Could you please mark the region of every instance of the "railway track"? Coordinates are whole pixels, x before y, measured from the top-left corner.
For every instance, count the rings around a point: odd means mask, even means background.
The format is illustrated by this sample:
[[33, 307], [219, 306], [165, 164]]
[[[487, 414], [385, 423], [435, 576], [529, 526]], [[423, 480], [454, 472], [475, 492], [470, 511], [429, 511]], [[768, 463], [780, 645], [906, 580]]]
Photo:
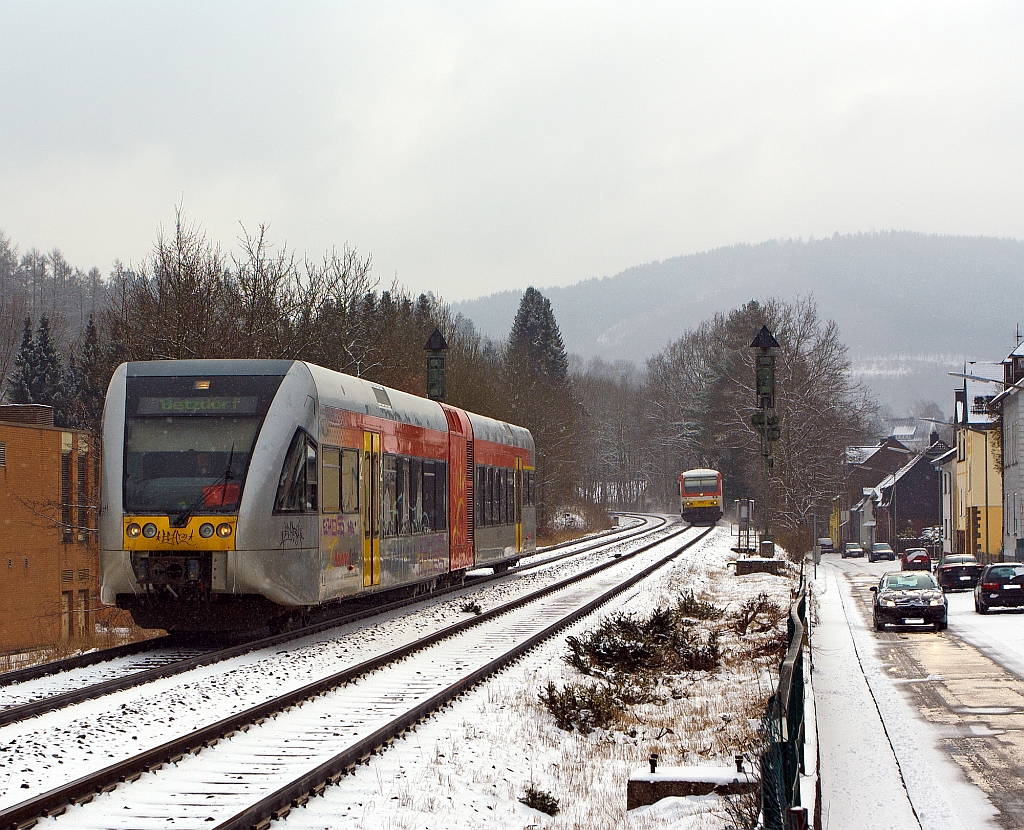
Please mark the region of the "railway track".
[[[77, 657], [68, 661], [70, 667], [60, 674], [49, 671], [30, 672], [23, 670], [0, 676], [0, 727], [98, 697], [137, 687], [257, 651], [268, 649], [448, 594], [493, 583], [655, 531], [665, 526], [666, 520], [648, 518], [638, 526], [547, 549], [529, 557], [529, 561], [505, 572], [474, 576], [463, 585], [453, 586], [415, 597], [404, 597], [384, 604], [366, 605], [354, 611], [292, 631], [224, 648], [182, 647], [167, 643], [168, 637], [150, 642], [157, 644], [150, 650], [134, 650], [110, 660], [95, 660], [82, 666]], [[13, 682], [12, 675], [22, 681]]]
[[[711, 531], [684, 529], [520, 598], [284, 694], [158, 746], [137, 753], [0, 811], [0, 827], [14, 828], [71, 808], [75, 826], [87, 827], [197, 825], [223, 827], [255, 827], [317, 793], [374, 750], [398, 738], [403, 731], [539, 643], [649, 575]], [[169, 763], [178, 767], [144, 783], [140, 777]], [[149, 791], [156, 792], [160, 810], [145, 806]], [[681, 545], [676, 538], [681, 533], [689, 537]], [[132, 780], [139, 782], [130, 787], [118, 785]]]

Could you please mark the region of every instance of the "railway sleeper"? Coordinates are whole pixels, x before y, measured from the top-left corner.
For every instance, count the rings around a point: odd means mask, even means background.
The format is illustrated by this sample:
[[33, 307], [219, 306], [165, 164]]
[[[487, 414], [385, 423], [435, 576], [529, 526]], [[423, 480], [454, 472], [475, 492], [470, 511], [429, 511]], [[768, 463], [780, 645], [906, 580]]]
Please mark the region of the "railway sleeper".
[[312, 788], [311, 793], [312, 796], [322, 796], [326, 789], [326, 783], [322, 782], [322, 783], [316, 785]]
[[130, 783], [135, 781], [141, 778], [142, 772], [135, 772], [129, 774], [121, 775], [118, 779], [120, 783]]
[[296, 798], [292, 800], [291, 805], [292, 808], [304, 807], [309, 799], [310, 795], [311, 794], [307, 793]]
[[292, 807], [289, 805], [273, 811], [272, 816], [274, 820], [280, 820], [288, 816], [291, 811]]

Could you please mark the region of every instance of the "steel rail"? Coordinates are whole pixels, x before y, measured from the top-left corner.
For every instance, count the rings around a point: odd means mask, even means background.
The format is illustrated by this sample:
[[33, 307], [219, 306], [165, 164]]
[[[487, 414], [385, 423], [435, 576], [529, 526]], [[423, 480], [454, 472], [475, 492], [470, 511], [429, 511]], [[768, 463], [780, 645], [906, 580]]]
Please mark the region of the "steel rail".
[[[663, 521], [654, 527], [629, 529], [618, 538], [598, 540], [581, 549], [562, 553], [491, 575], [475, 577], [467, 584], [456, 584], [431, 592], [371, 606], [298, 629], [189, 657], [164, 665], [97, 682], [77, 689], [45, 697], [39, 700], [0, 709], [0, 727], [63, 708], [78, 703], [133, 688], [265, 648], [269, 648], [421, 602], [450, 593], [480, 586], [610, 545], [661, 529], [667, 522]], [[575, 542], [566, 545], [580, 544]]]
[[[690, 527], [684, 527], [664, 537], [647, 543], [630, 552], [614, 558], [466, 620], [451, 625], [417, 640], [204, 727], [84, 776], [52, 790], [0, 811], [0, 827], [15, 830], [29, 826], [40, 818], [63, 813], [69, 804], [85, 803], [98, 793], [109, 791], [121, 783], [136, 780], [144, 773], [180, 759], [186, 754], [198, 752], [237, 731], [247, 729], [252, 725], [376, 670], [503, 614], [556, 592], [630, 559], [687, 531]], [[665, 558], [624, 583], [624, 590], [708, 534], [714, 528], [709, 528]]]
[[713, 525], [666, 556], [562, 618], [409, 711], [314, 769], [217, 826], [213, 830], [265, 830], [272, 820], [283, 818], [295, 807], [304, 804], [311, 795], [322, 794], [326, 786], [337, 782], [341, 776], [353, 770], [357, 763], [393, 741], [409, 729], [495, 673], [503, 669], [540, 644], [646, 578], [708, 535], [715, 526]]
[[[12, 685], [56, 674], [154, 650], [171, 645], [173, 635], [166, 635], [145, 640], [93, 651], [6, 672], [0, 673], [0, 687]], [[538, 549], [537, 553], [555, 550], [622, 532], [624, 539], [643, 531], [643, 528], [612, 528], [607, 530], [585, 536], [578, 539]], [[307, 630], [304, 628], [287, 633], [301, 635]], [[258, 648], [261, 641], [250, 641], [254, 648]], [[618, 515], [639, 516], [641, 515], [624, 513]], [[531, 568], [546, 562], [531, 564]], [[565, 555], [574, 555], [582, 550]], [[558, 561], [554, 558], [549, 561]]]

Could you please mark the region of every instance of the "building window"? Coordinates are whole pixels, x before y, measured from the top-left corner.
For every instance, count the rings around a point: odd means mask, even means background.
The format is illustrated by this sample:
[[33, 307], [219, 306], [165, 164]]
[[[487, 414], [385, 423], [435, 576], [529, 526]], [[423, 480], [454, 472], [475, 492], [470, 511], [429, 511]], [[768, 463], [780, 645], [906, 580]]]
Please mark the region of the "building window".
[[0, 442], [0, 467], [6, 466], [6, 445], [4, 442]]

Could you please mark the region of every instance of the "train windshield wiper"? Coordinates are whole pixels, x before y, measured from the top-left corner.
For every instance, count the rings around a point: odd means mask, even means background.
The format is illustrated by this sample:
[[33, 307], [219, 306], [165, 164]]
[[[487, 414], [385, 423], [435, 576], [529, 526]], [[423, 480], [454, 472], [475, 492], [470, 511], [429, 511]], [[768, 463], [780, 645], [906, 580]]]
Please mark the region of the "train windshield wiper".
[[200, 494], [193, 503], [188, 506], [185, 511], [178, 516], [172, 524], [173, 527], [180, 528], [185, 527], [196, 510], [205, 500], [208, 493], [213, 491], [216, 488], [222, 486], [226, 489], [227, 484], [233, 479], [232, 466], [234, 447], [234, 443], [232, 443], [227, 466], [224, 473], [211, 485], [202, 487]]

